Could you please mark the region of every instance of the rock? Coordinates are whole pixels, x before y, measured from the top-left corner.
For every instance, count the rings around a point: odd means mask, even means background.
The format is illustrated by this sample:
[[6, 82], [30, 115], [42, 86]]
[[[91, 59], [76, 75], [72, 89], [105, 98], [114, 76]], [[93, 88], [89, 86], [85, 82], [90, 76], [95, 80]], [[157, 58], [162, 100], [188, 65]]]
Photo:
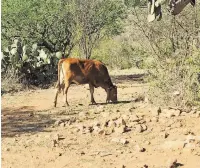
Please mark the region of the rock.
[[147, 130], [147, 126], [145, 124], [141, 124], [142, 130], [142, 132]]
[[109, 135], [113, 133], [114, 132], [114, 128], [106, 128], [105, 131], [105, 135]]
[[116, 116], [113, 116], [111, 120], [114, 121], [118, 120], [119, 118], [120, 120], [120, 116], [118, 115], [114, 115]]
[[53, 140], [54, 140], [58, 141], [60, 137], [60, 135], [59, 134], [55, 134], [54, 136], [53, 134]]
[[196, 114], [197, 111], [196, 110], [192, 110], [188, 113], [192, 114]]
[[82, 150], [80, 154], [82, 155], [85, 155], [85, 152], [83, 151]]
[[112, 153], [104, 151], [101, 151], [100, 154], [101, 158], [102, 157], [108, 156], [113, 154]]
[[145, 141], [146, 146], [147, 145], [150, 145], [152, 143], [149, 141]]
[[187, 143], [191, 143], [195, 142], [196, 136], [190, 134], [186, 137], [186, 141]]
[[145, 96], [144, 101], [145, 103], [149, 103], [149, 100], [147, 96]]
[[63, 121], [60, 125], [61, 127], [65, 127], [65, 123]]
[[166, 138], [170, 135], [166, 132], [162, 132], [161, 134], [160, 132], [160, 134], [162, 138]]
[[65, 121], [70, 121], [71, 117], [70, 116], [66, 116], [65, 119]]
[[146, 123], [146, 121], [145, 120], [141, 120], [137, 123], [142, 124]]
[[130, 142], [128, 140], [121, 138], [120, 141], [121, 144], [128, 144]]
[[192, 150], [194, 150], [196, 148], [196, 144], [192, 143], [188, 143], [186, 144], [185, 144], [184, 148], [188, 148]]
[[102, 129], [98, 131], [98, 134], [101, 135], [105, 135], [105, 131], [106, 130]]
[[117, 108], [116, 112], [120, 112], [119, 108], [118, 110]]
[[93, 126], [98, 126], [99, 127], [101, 125], [99, 121], [95, 121], [93, 124]]
[[180, 95], [180, 91], [174, 91], [173, 94], [175, 96], [179, 96]]
[[[105, 119], [107, 120], [104, 120], [102, 125], [106, 127], [109, 125], [110, 119]], [[113, 122], [113, 121], [112, 120], [112, 122]]]
[[95, 133], [99, 133], [97, 132], [101, 129], [97, 126], [93, 126], [93, 132]]
[[80, 129], [78, 128], [76, 128], [72, 131], [76, 132], [80, 132]]
[[127, 125], [131, 128], [135, 128], [136, 124], [137, 125], [139, 124], [136, 122], [131, 122]]
[[145, 166], [144, 164], [142, 168], [148, 168], [148, 165], [145, 164]]
[[126, 123], [129, 121], [130, 117], [129, 115], [122, 115], [122, 117]]
[[34, 113], [32, 111], [30, 114], [29, 112], [29, 117], [33, 117], [34, 115]]
[[82, 130], [82, 134], [92, 133], [91, 132], [93, 131], [93, 127], [89, 126], [87, 127], [86, 127]]
[[5, 151], [10, 151], [10, 148], [6, 148]]
[[138, 145], [135, 146], [136, 151], [140, 152], [144, 152], [145, 150], [145, 148], [141, 147]]
[[184, 135], [190, 135], [188, 134], [194, 135], [194, 134], [191, 130], [187, 129], [184, 130]]
[[122, 144], [128, 144], [129, 142], [129, 141], [123, 138], [114, 138], [110, 141], [113, 142], [114, 142]]
[[151, 119], [150, 118], [146, 118], [145, 122], [146, 120], [146, 123], [151, 122]]
[[55, 146], [59, 143], [55, 140], [53, 140], [52, 143], [53, 147], [57, 147]]
[[139, 120], [140, 120], [138, 116], [134, 114], [132, 114], [131, 116], [130, 114], [129, 122], [139, 122]]
[[69, 119], [70, 124], [73, 123], [74, 123], [78, 120], [77, 119], [76, 117], [70, 117], [70, 121]]
[[62, 122], [61, 120], [56, 120], [54, 124], [55, 126], [59, 126]]
[[135, 130], [137, 133], [141, 133], [143, 128], [142, 129], [141, 125], [137, 125], [135, 126]]
[[182, 116], [188, 116], [190, 114], [186, 112], [182, 112], [181, 115]]
[[195, 115], [196, 118], [199, 118], [200, 116], [200, 111], [197, 111]]
[[115, 121], [117, 127], [119, 127], [123, 125], [126, 126], [126, 123], [123, 118], [120, 118]]
[[92, 156], [96, 156], [101, 152], [99, 151], [94, 151], [89, 154], [87, 155]]
[[159, 116], [159, 115], [161, 112], [160, 106], [159, 108], [155, 107], [153, 108], [151, 108], [151, 111], [150, 109], [152, 116]]
[[169, 159], [167, 162], [167, 168], [176, 168], [177, 166], [176, 167], [177, 161], [177, 159]]
[[120, 142], [120, 138], [114, 138], [110, 140], [112, 141], [110, 142], [115, 142], [119, 143]]
[[154, 122], [158, 122], [159, 120], [159, 118], [157, 117], [153, 117], [152, 120]]
[[116, 127], [116, 123], [115, 122], [111, 120], [111, 121], [108, 122], [107, 126], [112, 128]]
[[174, 122], [176, 123], [172, 124], [172, 127], [175, 128], [179, 128], [183, 126], [181, 122]]
[[185, 145], [185, 141], [177, 140], [173, 141], [165, 141], [163, 145], [162, 146], [163, 148], [168, 149], [183, 149]]
[[133, 108], [132, 106], [129, 110], [129, 112], [134, 112], [135, 108], [136, 109], [135, 105]]
[[121, 134], [125, 132], [126, 131], [126, 127], [127, 126], [123, 125], [119, 127], [115, 127], [114, 130], [116, 133]]
[[180, 110], [176, 109], [163, 109], [161, 114], [163, 114], [161, 116], [168, 118], [170, 118], [175, 116], [177, 116], [175, 117], [180, 116]]
[[78, 124], [74, 126], [81, 132], [83, 132], [86, 127], [85, 126], [81, 124]]

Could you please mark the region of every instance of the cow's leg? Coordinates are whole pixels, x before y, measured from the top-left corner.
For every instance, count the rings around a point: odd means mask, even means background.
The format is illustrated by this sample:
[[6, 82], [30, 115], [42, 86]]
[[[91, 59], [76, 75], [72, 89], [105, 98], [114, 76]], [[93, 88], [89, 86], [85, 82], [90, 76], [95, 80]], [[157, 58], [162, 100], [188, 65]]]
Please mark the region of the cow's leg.
[[93, 96], [94, 92], [94, 86], [91, 84], [89, 84], [90, 91], [91, 97], [91, 104], [96, 104], [95, 100], [94, 99], [94, 94]]
[[69, 106], [67, 99], [67, 95], [70, 84], [70, 82], [68, 81], [66, 82], [65, 83], [64, 91], [65, 95], [65, 105], [68, 106]]
[[107, 103], [111, 102], [110, 101], [110, 94], [109, 90], [106, 90], [107, 95], [106, 102]]
[[57, 103], [57, 99], [59, 92], [60, 88], [59, 87], [61, 86], [59, 86], [57, 81], [56, 88], [56, 92], [54, 100], [54, 107], [56, 107]]

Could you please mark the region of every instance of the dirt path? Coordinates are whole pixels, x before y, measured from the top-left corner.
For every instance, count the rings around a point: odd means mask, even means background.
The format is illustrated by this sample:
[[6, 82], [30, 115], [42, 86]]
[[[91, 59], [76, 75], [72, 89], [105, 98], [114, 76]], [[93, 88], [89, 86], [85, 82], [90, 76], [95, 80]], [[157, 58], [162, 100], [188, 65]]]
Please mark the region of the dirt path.
[[100, 104], [89, 107], [89, 93], [88, 86], [72, 86], [69, 91], [69, 98], [70, 110], [66, 111], [62, 104], [62, 97], [60, 94], [57, 108], [53, 108], [54, 89], [41, 90], [37, 90], [12, 94], [6, 94], [2, 96], [2, 167], [7, 168], [12, 168], [16, 167], [23, 168], [47, 168], [81, 168], [108, 168], [116, 167], [137, 168], [145, 167], [152, 168], [170, 168], [167, 162], [177, 159], [176, 167], [191, 168], [200, 168], [200, 120], [197, 113], [184, 113], [173, 116], [168, 116], [162, 113], [159, 116], [156, 109], [152, 107], [144, 101], [135, 101], [139, 94], [144, 95], [147, 90], [146, 84], [138, 83], [122, 77], [114, 79], [118, 86], [119, 104], [104, 104], [106, 96], [104, 90], [99, 88], [95, 90], [95, 100]]

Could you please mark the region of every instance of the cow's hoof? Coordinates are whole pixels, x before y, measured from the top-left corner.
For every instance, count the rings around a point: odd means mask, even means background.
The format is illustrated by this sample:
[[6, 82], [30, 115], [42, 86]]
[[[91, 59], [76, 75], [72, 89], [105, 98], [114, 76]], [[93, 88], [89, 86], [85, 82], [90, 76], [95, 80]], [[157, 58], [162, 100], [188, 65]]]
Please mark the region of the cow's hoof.
[[55, 108], [57, 104], [54, 102], [54, 106]]
[[61, 106], [63, 107], [68, 107], [69, 105], [70, 104], [66, 103]]
[[97, 105], [97, 103], [95, 102], [91, 102], [90, 106], [91, 105]]

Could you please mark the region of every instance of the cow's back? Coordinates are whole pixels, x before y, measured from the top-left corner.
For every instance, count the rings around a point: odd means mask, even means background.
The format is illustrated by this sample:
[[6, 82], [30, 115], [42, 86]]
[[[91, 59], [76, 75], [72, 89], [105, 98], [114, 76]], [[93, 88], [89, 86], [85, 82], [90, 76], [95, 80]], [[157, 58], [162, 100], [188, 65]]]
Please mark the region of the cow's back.
[[68, 58], [63, 61], [62, 67], [64, 71], [65, 75], [70, 75], [75, 83], [79, 84], [92, 83], [97, 87], [99, 86], [106, 81], [106, 82], [110, 83], [111, 81], [108, 71], [105, 65], [99, 61], [95, 60], [85, 60], [74, 58]]

